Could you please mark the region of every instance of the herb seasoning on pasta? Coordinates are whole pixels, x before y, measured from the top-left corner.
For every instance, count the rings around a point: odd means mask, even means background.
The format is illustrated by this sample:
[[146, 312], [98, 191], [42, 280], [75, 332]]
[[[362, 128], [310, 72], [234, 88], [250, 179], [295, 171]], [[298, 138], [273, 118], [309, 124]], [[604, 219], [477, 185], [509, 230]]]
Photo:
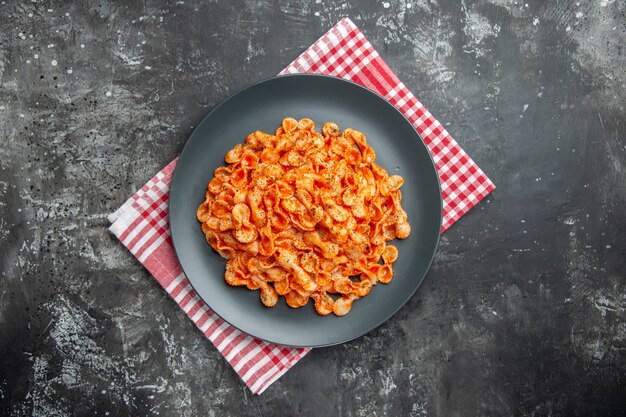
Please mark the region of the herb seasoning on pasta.
[[207, 189], [206, 198], [196, 212], [209, 245], [227, 260], [224, 280], [229, 284], [259, 291], [261, 303], [272, 308], [283, 295], [289, 307], [300, 308], [312, 299], [318, 314], [343, 316], [348, 313], [354, 300], [366, 296], [377, 282], [388, 283], [393, 279], [393, 264], [398, 256], [397, 247], [386, 243], [396, 238], [407, 238], [411, 230], [406, 213], [401, 206], [403, 177], [390, 175], [375, 162], [376, 154], [368, 144], [363, 133], [349, 128], [341, 132], [335, 123], [326, 123], [318, 133], [311, 119], [285, 118], [274, 135], [257, 131], [247, 137], [245, 143], [237, 145], [225, 155], [226, 165], [216, 169]]

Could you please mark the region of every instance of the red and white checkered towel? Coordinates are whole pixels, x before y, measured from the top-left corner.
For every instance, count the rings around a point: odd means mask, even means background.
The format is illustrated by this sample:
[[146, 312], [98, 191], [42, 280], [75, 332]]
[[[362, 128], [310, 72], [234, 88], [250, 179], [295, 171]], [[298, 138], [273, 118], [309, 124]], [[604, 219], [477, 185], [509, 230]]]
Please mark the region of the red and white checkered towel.
[[[148, 270], [222, 354], [253, 393], [260, 394], [304, 356], [310, 350], [279, 346], [261, 341], [239, 331], [225, 322], [209, 309], [196, 293], [183, 273], [173, 250], [168, 224], [168, 204], [169, 186], [176, 163], [175, 159], [108, 218], [112, 223], [110, 230]], [[441, 125], [394, 74], [351, 20], [344, 18], [280, 73], [321, 73], [349, 79], [381, 94], [404, 114], [421, 135], [433, 156], [440, 179], [443, 197], [443, 231], [449, 227], [465, 213], [495, 188], [493, 184]]]

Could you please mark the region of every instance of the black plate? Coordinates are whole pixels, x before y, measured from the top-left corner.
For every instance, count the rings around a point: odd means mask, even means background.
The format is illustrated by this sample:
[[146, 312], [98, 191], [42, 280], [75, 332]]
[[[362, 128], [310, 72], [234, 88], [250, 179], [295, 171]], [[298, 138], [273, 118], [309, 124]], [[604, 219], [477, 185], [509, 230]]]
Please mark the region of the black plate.
[[[196, 128], [183, 149], [174, 174], [170, 195], [170, 227], [175, 250], [185, 273], [197, 292], [211, 309], [229, 323], [248, 334], [273, 343], [302, 347], [317, 347], [343, 343], [367, 333], [387, 320], [407, 302], [421, 283], [432, 261], [440, 236], [442, 203], [438, 178], [431, 156], [416, 130], [400, 112], [379, 95], [359, 85], [337, 78], [318, 75], [292, 75], [274, 78], [257, 83], [233, 95], [218, 106]], [[395, 275], [391, 284], [377, 284], [368, 296], [355, 302], [349, 314], [343, 317], [316, 315], [312, 302], [300, 309], [290, 309], [282, 297], [275, 308], [266, 308], [260, 302], [258, 292], [227, 285], [223, 279], [225, 262], [207, 243], [196, 218], [197, 207], [204, 201], [206, 189], [215, 169], [224, 164], [224, 154], [253, 131], [260, 130], [273, 133], [284, 117], [311, 118], [319, 129], [327, 121], [335, 121], [342, 130], [349, 127], [362, 131], [377, 154], [376, 162], [392, 174], [404, 176], [402, 204], [408, 215], [413, 231], [408, 239], [394, 241], [400, 255], [394, 266]]]

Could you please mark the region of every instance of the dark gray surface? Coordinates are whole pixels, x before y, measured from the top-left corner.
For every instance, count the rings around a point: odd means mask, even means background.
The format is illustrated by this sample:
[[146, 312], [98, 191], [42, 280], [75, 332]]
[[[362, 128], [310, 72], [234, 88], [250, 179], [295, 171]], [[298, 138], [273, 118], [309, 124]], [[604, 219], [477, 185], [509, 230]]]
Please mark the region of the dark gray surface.
[[[430, 153], [409, 121], [381, 96], [357, 84], [323, 75], [299, 74], [274, 78], [257, 83], [230, 97], [201, 122], [186, 143], [178, 161], [170, 190], [170, 222], [172, 241], [184, 272], [199, 295], [216, 314], [245, 333], [273, 343], [302, 347], [319, 347], [339, 344], [356, 338], [374, 329], [398, 311], [417, 290], [433, 260], [441, 229], [442, 200], [437, 173]], [[268, 309], [259, 301], [259, 291], [252, 292], [244, 287], [235, 289], [224, 282], [225, 260], [209, 248], [196, 217], [198, 206], [204, 202], [207, 186], [216, 168], [224, 165], [224, 155], [253, 131], [274, 132], [280, 124], [277, 114], [297, 118], [309, 117], [315, 122], [318, 130], [328, 121], [336, 122], [341, 130], [354, 126], [366, 134], [368, 144], [376, 150], [376, 162], [393, 174], [402, 175], [405, 179], [402, 189], [402, 208], [407, 211], [412, 237], [393, 241], [399, 253], [394, 269], [393, 285], [378, 285], [364, 298], [354, 302], [348, 316], [320, 316], [315, 311], [312, 300], [306, 307], [295, 310], [287, 306], [282, 298], [274, 308]]]
[[[622, 1], [460, 2], [453, 1], [373, 2], [257, 1], [180, 2], [148, 1], [129, 4], [125, 1], [37, 2], [0, 2], [0, 410], [8, 415], [230, 415], [455, 416], [459, 415], [612, 416], [625, 409], [626, 330], [625, 269], [626, 188], [624, 9]], [[444, 234], [435, 263], [421, 288], [400, 313], [375, 332], [345, 345], [315, 350], [258, 398], [249, 394], [229, 366], [129, 253], [107, 231], [106, 215], [178, 153], [192, 129], [214, 104], [243, 86], [276, 73], [345, 14], [351, 17], [402, 79], [499, 186], [491, 196]]]

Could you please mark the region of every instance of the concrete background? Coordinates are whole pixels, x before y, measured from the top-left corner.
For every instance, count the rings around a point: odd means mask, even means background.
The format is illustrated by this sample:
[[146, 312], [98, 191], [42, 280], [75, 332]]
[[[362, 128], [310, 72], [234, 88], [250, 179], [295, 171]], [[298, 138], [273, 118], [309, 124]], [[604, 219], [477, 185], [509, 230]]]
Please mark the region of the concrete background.
[[[618, 416], [626, 410], [626, 272], [625, 7], [622, 1], [453, 1], [449, 0], [379, 1], [134, 1], [86, 0], [73, 2], [1, 1], [0, 11], [0, 414], [10, 415], [355, 416]], [[107, 231], [106, 216], [179, 152], [194, 126], [218, 102], [245, 85], [275, 74], [342, 17], [350, 16], [401, 78], [496, 183], [498, 190], [444, 234], [433, 266], [420, 290], [397, 315], [369, 335], [340, 346], [315, 350], [261, 396], [252, 396], [220, 355], [141, 266]]]

